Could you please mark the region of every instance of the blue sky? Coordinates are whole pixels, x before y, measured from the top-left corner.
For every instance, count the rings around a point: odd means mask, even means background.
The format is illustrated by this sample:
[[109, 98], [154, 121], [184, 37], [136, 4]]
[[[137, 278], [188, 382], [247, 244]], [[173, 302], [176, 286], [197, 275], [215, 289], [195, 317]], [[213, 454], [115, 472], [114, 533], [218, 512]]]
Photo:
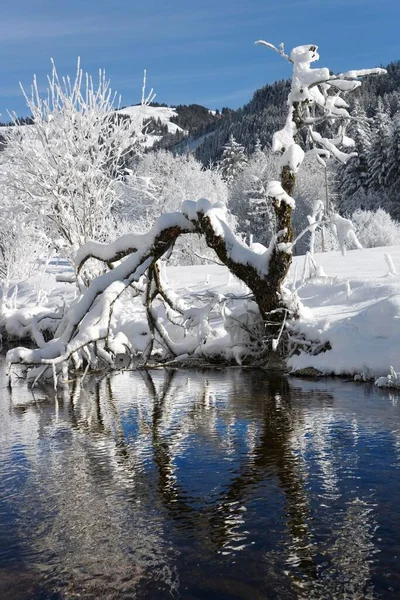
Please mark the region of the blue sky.
[[28, 88], [35, 72], [43, 92], [46, 87], [46, 75], [50, 69], [50, 56], [55, 59], [59, 74], [73, 74], [76, 60], [80, 56], [84, 70], [94, 73], [104, 67], [114, 89], [121, 93], [123, 106], [140, 101], [143, 68], [147, 68], [149, 85], [157, 94], [156, 100], [170, 104], [197, 103], [213, 108], [241, 106], [250, 99], [254, 91], [266, 83], [289, 77], [291, 67], [276, 54], [254, 44], [255, 39], [263, 39], [278, 44], [283, 41], [287, 50], [296, 45], [310, 43], [319, 45], [320, 64], [336, 71], [377, 66], [400, 58], [400, 0], [274, 0], [156, 0], [120, 0], [115, 3], [103, 0], [18, 0], [15, 5], [11, 2], [1, 2], [0, 15], [0, 120], [7, 120], [7, 109], [23, 114], [27, 113], [18, 85], [19, 80]]

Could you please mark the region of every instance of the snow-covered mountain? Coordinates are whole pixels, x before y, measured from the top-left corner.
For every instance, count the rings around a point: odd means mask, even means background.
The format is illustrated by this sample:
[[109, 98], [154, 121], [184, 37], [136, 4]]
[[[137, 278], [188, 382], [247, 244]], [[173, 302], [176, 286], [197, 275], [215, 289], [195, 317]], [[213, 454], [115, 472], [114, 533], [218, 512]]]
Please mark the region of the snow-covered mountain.
[[171, 118], [179, 116], [175, 108], [162, 106], [140, 105], [133, 106], [128, 106], [117, 111], [118, 114], [126, 115], [132, 118], [140, 118], [146, 121], [150, 120], [159, 121], [164, 125], [166, 125], [169, 133], [176, 134], [178, 131], [183, 132], [185, 131], [175, 123], [171, 122]]
[[[219, 111], [210, 109], [196, 104], [188, 105], [180, 105], [173, 107], [153, 103], [147, 106], [136, 105], [128, 106], [118, 110], [117, 113], [133, 119], [140, 119], [143, 123], [147, 124], [144, 145], [148, 147], [173, 149], [174, 152], [193, 152], [199, 142], [193, 142], [213, 130], [216, 124], [221, 118]], [[186, 139], [189, 143], [188, 149], [185, 143]]]
[[145, 147], [150, 148], [161, 141], [166, 133], [175, 136], [179, 133], [183, 136], [188, 135], [185, 131], [175, 123], [171, 122], [171, 118], [176, 118], [178, 115], [175, 108], [171, 107], [144, 105], [128, 106], [118, 110], [117, 114], [123, 115], [135, 120], [140, 120], [145, 126], [145, 132], [144, 139], [142, 143]]

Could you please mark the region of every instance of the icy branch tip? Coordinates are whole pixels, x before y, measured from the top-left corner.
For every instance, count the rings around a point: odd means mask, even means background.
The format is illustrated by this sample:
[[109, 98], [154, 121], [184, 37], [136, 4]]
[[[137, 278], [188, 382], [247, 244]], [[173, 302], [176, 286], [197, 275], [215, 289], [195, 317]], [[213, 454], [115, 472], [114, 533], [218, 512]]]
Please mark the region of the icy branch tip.
[[284, 48], [284, 44], [282, 43], [279, 44], [279, 48], [278, 48], [272, 44], [263, 40], [259, 40], [255, 42], [255, 45], [262, 45], [267, 47], [273, 50], [290, 62], [293, 62], [291, 58], [285, 53]]

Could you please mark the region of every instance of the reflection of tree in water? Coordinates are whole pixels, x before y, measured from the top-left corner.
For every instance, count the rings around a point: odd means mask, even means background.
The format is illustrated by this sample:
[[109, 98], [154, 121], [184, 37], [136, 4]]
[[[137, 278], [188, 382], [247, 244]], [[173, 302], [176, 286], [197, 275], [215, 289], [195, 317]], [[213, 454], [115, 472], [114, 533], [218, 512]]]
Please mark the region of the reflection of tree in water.
[[[84, 593], [86, 598], [125, 598], [136, 589], [145, 589], [149, 578], [157, 579], [159, 588], [170, 591], [176, 589], [178, 555], [167, 542], [166, 518], [188, 537], [187, 550], [193, 542], [209, 556], [247, 556], [254, 533], [246, 530], [249, 502], [267, 482], [279, 490], [286, 527], [271, 534], [280, 550], [266, 551], [264, 569], [260, 579], [269, 580], [269, 588], [288, 592], [288, 575], [294, 597], [328, 598], [333, 591], [339, 598], [344, 590], [363, 590], [369, 577], [368, 561], [372, 550], [373, 520], [364, 504], [351, 503], [330, 539], [323, 545], [316, 539], [315, 510], [311, 503], [305, 452], [299, 441], [306, 431], [310, 438], [306, 445], [314, 443], [326, 481], [325, 490], [337, 497], [338, 472], [320, 422], [309, 423], [303, 407], [305, 398], [317, 404], [321, 410], [332, 405], [332, 399], [325, 393], [311, 392], [307, 395], [293, 389], [285, 378], [266, 376], [260, 371], [237, 375], [236, 370], [217, 374], [185, 374], [167, 371], [163, 380], [158, 373], [129, 374], [94, 382], [86, 392], [75, 383], [69, 394], [59, 398], [55, 409], [41, 407], [41, 433], [37, 451], [41, 456], [26, 488], [29, 500], [24, 521], [31, 521], [24, 534], [26, 543], [41, 559], [34, 564], [49, 580], [53, 589], [68, 590], [64, 594]], [[185, 479], [179, 460], [191, 452], [196, 439], [221, 462], [221, 483], [212, 494], [206, 478], [202, 483], [203, 497]], [[321, 569], [321, 551], [329, 555], [329, 565]], [[350, 545], [352, 534], [362, 541], [357, 549]], [[194, 481], [198, 475], [195, 468], [192, 474]], [[357, 578], [350, 575], [356, 568]]]
[[[286, 568], [299, 598], [369, 598], [372, 590], [370, 583], [370, 562], [374, 551], [373, 536], [376, 528], [373, 512], [369, 504], [355, 497], [349, 501], [349, 506], [334, 524], [331, 536], [322, 543], [315, 538], [313, 521], [315, 517], [309, 501], [309, 493], [305, 485], [307, 477], [305, 466], [295, 450], [294, 438], [304, 435], [306, 420], [298, 403], [293, 401], [293, 389], [284, 378], [264, 377], [259, 373], [246, 378], [246, 395], [234, 394], [240, 398], [241, 409], [244, 403], [257, 417], [261, 426], [256, 442], [249, 453], [242, 456], [242, 463], [237, 472], [212, 506], [194, 507], [191, 500], [179, 484], [168, 444], [168, 436], [163, 437], [160, 430], [171, 378], [159, 396], [150, 382], [149, 388], [154, 400], [153, 429], [155, 460], [159, 469], [159, 486], [165, 502], [179, 521], [186, 520], [188, 529], [196, 530], [196, 535], [212, 542], [219, 549], [238, 550], [246, 548], [246, 534], [237, 529], [244, 521], [242, 509], [254, 489], [266, 479], [276, 475], [284, 495], [288, 531], [291, 539], [287, 545]], [[314, 411], [309, 443], [315, 445], [313, 449], [322, 473], [322, 486], [326, 502], [330, 498], [336, 500], [340, 495], [338, 484], [340, 477], [339, 469], [332, 446], [332, 436], [328, 429], [335, 427], [328, 409], [328, 416]], [[198, 424], [198, 413], [204, 414], [204, 406], [210, 406], [204, 401], [193, 405], [192, 419]], [[351, 437], [354, 445], [358, 445], [358, 430], [356, 421], [349, 424], [347, 435]], [[355, 471], [359, 453], [356, 447], [345, 467]], [[330, 407], [332, 400], [325, 393], [320, 395], [321, 409]], [[328, 565], [321, 569], [321, 553], [328, 557]], [[318, 401], [318, 393], [311, 393], [315, 397]], [[332, 530], [332, 517], [329, 524]]]
[[[21, 535], [35, 557], [33, 567], [39, 570], [46, 587], [66, 598], [82, 596], [86, 599], [112, 600], [131, 596], [136, 588], [149, 574], [163, 582], [168, 591], [177, 587], [172, 565], [173, 553], [163, 540], [162, 525], [158, 517], [142, 507], [139, 498], [132, 497], [127, 504], [120, 494], [133, 478], [134, 472], [125, 477], [127, 452], [119, 432], [114, 439], [112, 432], [113, 418], [118, 424], [118, 416], [111, 397], [104, 393], [105, 382], [95, 385], [92, 393], [88, 394], [77, 386], [72, 388], [71, 398], [66, 402], [59, 398], [59, 421], [69, 420], [73, 427], [58, 432], [57, 442], [52, 443], [51, 432], [45, 433], [51, 447], [39, 449], [42, 455], [35, 472], [24, 490], [30, 503], [25, 504], [24, 529]], [[121, 468], [123, 473], [121, 486]]]
[[[334, 414], [327, 406], [328, 410], [313, 411], [304, 416], [301, 430], [293, 431], [292, 447], [297, 449], [299, 460], [299, 467], [312, 494], [306, 493], [309, 497], [313, 496], [311, 529], [315, 534], [314, 550], [317, 577], [311, 579], [302, 577], [293, 579], [298, 599], [325, 600], [332, 598], [354, 600], [369, 599], [374, 597], [371, 575], [372, 560], [377, 551], [374, 544], [374, 536], [377, 529], [373, 489], [369, 488], [366, 494], [361, 489], [359, 461], [364, 451], [358, 420], [352, 415], [341, 415], [337, 408]], [[300, 562], [289, 546], [289, 561], [295, 573]]]
[[372, 557], [376, 552], [373, 540], [376, 527], [373, 504], [356, 498], [349, 502], [342, 520], [334, 534], [333, 542], [326, 551], [330, 561], [321, 572], [319, 579], [311, 586], [309, 591], [300, 596], [305, 599], [319, 600], [323, 598], [342, 598], [354, 600], [371, 600], [375, 597], [370, 579], [371, 575], [370, 570]]
[[[287, 523], [299, 561], [300, 569], [310, 576], [315, 576], [315, 568], [312, 555], [313, 549], [307, 522], [308, 511], [307, 500], [297, 466], [297, 461], [290, 447], [290, 438], [293, 428], [300, 424], [301, 416], [292, 405], [290, 386], [285, 378], [266, 378], [260, 372], [246, 376], [246, 396], [238, 394], [242, 410], [244, 404], [252, 416], [256, 416], [260, 423], [260, 429], [256, 443], [249, 454], [244, 454], [236, 474], [213, 504], [195, 508], [195, 504], [178, 483], [167, 436], [163, 437], [161, 424], [172, 377], [168, 379], [161, 395], [157, 393], [149, 375], [147, 373], [148, 388], [153, 398], [153, 437], [155, 461], [159, 470], [159, 488], [166, 505], [179, 522], [186, 521], [186, 529], [196, 531], [196, 536], [210, 541], [217, 548], [226, 551], [246, 548], [246, 535], [237, 529], [244, 523], [243, 511], [249, 495], [266, 478], [277, 477], [286, 500]], [[204, 396], [208, 393], [205, 388], [202, 402], [195, 404], [192, 411], [192, 419], [197, 422], [198, 410], [204, 415]]]

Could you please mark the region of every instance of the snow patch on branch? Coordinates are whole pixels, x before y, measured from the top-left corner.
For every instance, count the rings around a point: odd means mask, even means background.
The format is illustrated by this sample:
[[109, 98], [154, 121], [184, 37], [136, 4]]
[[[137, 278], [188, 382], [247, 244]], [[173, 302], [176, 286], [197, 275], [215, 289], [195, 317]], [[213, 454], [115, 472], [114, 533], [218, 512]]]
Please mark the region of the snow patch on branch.
[[158, 218], [150, 231], [144, 234], [138, 234], [130, 233], [119, 237], [112, 244], [106, 244], [94, 241], [90, 241], [83, 245], [78, 251], [76, 255], [75, 265], [77, 269], [91, 256], [105, 262], [114, 260], [119, 256], [129, 253], [139, 251], [149, 247], [163, 230], [176, 227], [188, 232], [194, 230], [193, 224], [180, 212], [174, 212], [162, 215]]
[[347, 219], [341, 216], [336, 212], [332, 217], [331, 225], [334, 233], [338, 241], [340, 249], [344, 256], [346, 252], [346, 244], [354, 245], [357, 249], [362, 249], [362, 246], [357, 237], [355, 231], [354, 225], [350, 219]]
[[350, 154], [340, 151], [333, 142], [335, 140], [330, 140], [326, 138], [321, 136], [318, 132], [312, 130], [311, 134], [312, 140], [320, 145], [325, 148], [328, 153], [333, 155], [338, 161], [344, 164], [352, 157], [357, 156], [357, 152], [350, 153]]
[[293, 121], [293, 108], [292, 105], [289, 109], [289, 113], [284, 128], [278, 131], [273, 134], [272, 148], [273, 152], [284, 152], [286, 148], [288, 148], [294, 144], [294, 137], [297, 132], [296, 126]]
[[286, 151], [285, 151], [280, 160], [280, 168], [287, 167], [294, 173], [297, 173], [304, 159], [305, 154], [302, 148], [298, 144], [294, 143], [295, 144], [290, 145]]
[[281, 202], [285, 202], [288, 205], [293, 209], [295, 208], [295, 200], [285, 192], [280, 182], [274, 180], [269, 182], [268, 181], [267, 190], [267, 196], [272, 199], [276, 201], [279, 207]]
[[387, 73], [386, 69], [381, 68], [377, 67], [377, 68], [366, 69], [356, 70], [350, 70], [343, 74], [341, 74], [337, 77], [343, 78], [347, 78], [351, 79], [365, 76], [370, 75], [378, 74], [378, 75]]
[[208, 200], [203, 198], [196, 202], [190, 201], [186, 201], [183, 205], [182, 209], [187, 218], [193, 221], [198, 220], [199, 214], [208, 218], [215, 235], [223, 239], [225, 244], [228, 257], [234, 262], [252, 266], [260, 275], [265, 276], [268, 274], [269, 261], [272, 249], [267, 247], [264, 252], [260, 252], [260, 248], [254, 251], [238, 237], [234, 233], [226, 221], [227, 209], [223, 203], [217, 203], [213, 204]]

